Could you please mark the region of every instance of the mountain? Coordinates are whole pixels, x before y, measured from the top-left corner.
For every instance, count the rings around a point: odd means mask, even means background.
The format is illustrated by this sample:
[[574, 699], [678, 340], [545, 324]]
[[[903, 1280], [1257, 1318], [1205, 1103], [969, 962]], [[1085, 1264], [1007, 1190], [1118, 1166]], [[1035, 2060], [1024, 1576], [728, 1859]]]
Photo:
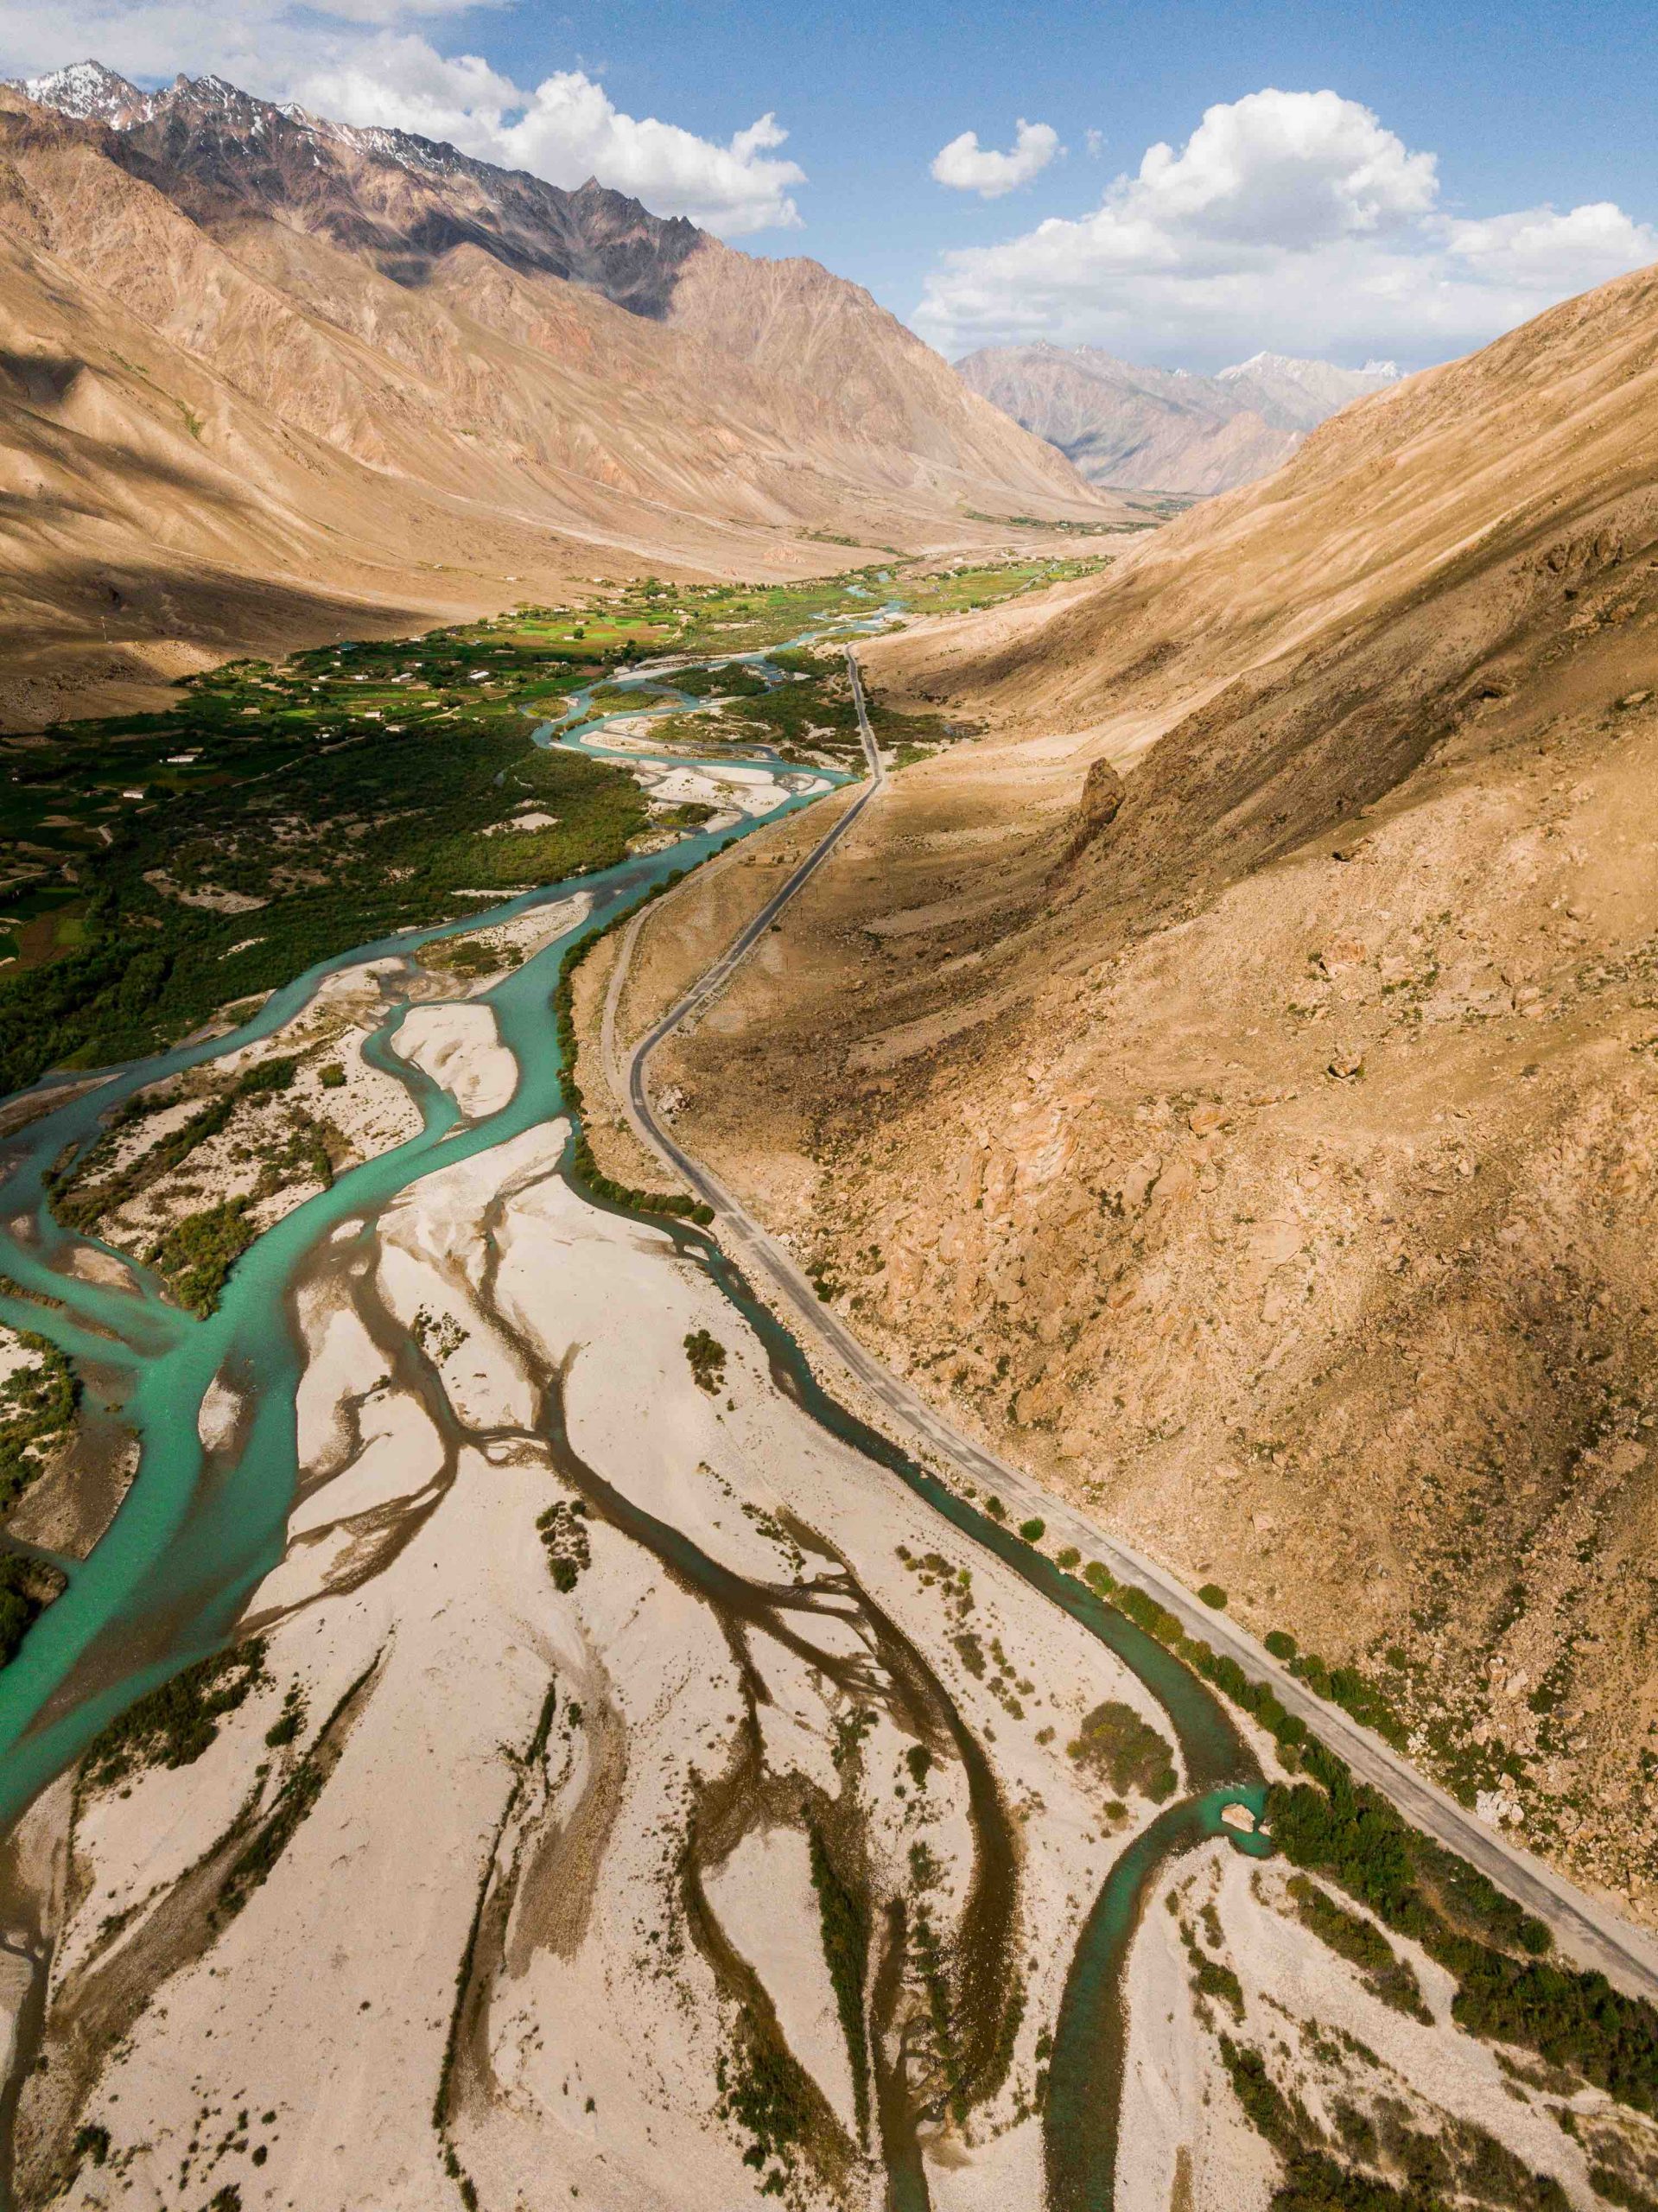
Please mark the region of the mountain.
[[804, 937], [726, 994], [714, 1026], [660, 1071], [685, 1097], [677, 1137], [788, 1236], [864, 1338], [963, 1422], [1195, 1584], [1213, 1580], [1253, 1630], [1282, 1630], [1389, 1711], [1416, 1758], [1447, 1787], [1650, 1923], [1658, 1923], [1658, 1696], [1649, 1656], [1658, 1633], [1658, 270], [1567, 302], [1486, 349], [1326, 421], [1267, 482], [1203, 504], [1096, 577], [951, 629], [872, 644], [862, 657], [883, 696], [975, 717], [990, 734], [905, 772], [815, 887]]
[[823, 543], [925, 548], [994, 537], [969, 512], [1110, 519], [1115, 513], [1057, 454], [964, 390], [945, 364], [862, 291], [809, 261], [759, 262], [593, 182], [569, 193], [403, 132], [350, 129], [255, 99], [217, 79], [183, 79], [152, 94], [89, 62], [0, 93], [0, 458], [8, 560], [18, 586], [0, 623], [7, 667], [0, 706], [36, 720], [76, 685], [90, 700], [226, 652], [502, 603], [599, 567], [800, 574], [827, 565]]
[[1134, 365], [1096, 348], [1039, 344], [981, 350], [956, 363], [956, 372], [967, 386], [1064, 453], [1089, 480], [1103, 486], [1197, 495], [1227, 490], [1273, 472], [1295, 451], [1307, 430], [1356, 398], [1389, 387], [1399, 374], [1391, 364], [1371, 364], [1361, 372], [1264, 353], [1210, 378]]
[[1271, 427], [1306, 433], [1357, 398], [1388, 388], [1400, 380], [1400, 372], [1392, 362], [1369, 362], [1361, 370], [1346, 370], [1328, 363], [1262, 352], [1242, 363], [1221, 370], [1212, 382], [1228, 389]]

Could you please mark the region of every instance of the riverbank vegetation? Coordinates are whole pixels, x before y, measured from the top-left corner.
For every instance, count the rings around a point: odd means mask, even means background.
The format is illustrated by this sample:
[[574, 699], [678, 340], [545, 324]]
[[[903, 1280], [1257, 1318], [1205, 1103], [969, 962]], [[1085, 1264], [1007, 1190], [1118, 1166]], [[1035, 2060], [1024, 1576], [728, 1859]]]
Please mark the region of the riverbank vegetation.
[[15, 1342], [28, 1357], [0, 1382], [0, 1518], [9, 1513], [26, 1488], [41, 1473], [46, 1454], [67, 1439], [79, 1404], [80, 1385], [67, 1357], [45, 1338], [31, 1332], [18, 1332]]
[[1386, 2004], [1429, 2025], [1433, 2017], [1425, 2005], [1413, 1968], [1400, 1957], [1373, 1923], [1340, 1904], [1324, 1889], [1304, 1874], [1293, 1876], [1286, 1888], [1302, 1924], [1337, 1955], [1359, 1968], [1372, 1993]]
[[45, 1608], [61, 1594], [67, 1585], [63, 1573], [49, 1563], [11, 1553], [0, 1554], [0, 1668], [9, 1663], [16, 1656], [29, 1627]]
[[808, 1825], [811, 1881], [818, 1900], [823, 1950], [835, 1997], [852, 2078], [856, 2128], [861, 2145], [867, 2144], [869, 2127], [869, 2052], [865, 2007], [871, 1932], [868, 1899], [862, 1887], [854, 1887], [844, 1879], [817, 1824]]
[[257, 1637], [195, 1663], [133, 1703], [103, 1731], [86, 1751], [81, 1772], [93, 1786], [111, 1786], [151, 1765], [176, 1768], [194, 1763], [216, 1740], [219, 1719], [238, 1709], [253, 1691], [268, 1682], [265, 1639]]
[[1349, 2103], [1337, 2103], [1332, 2115], [1338, 2134], [1328, 2134], [1298, 2094], [1280, 2089], [1263, 2054], [1222, 2035], [1221, 2055], [1243, 2113], [1282, 2161], [1283, 2180], [1272, 2198], [1272, 2212], [1442, 2212], [1454, 2200], [1511, 2209], [1511, 2212], [1570, 2212], [1572, 2200], [1558, 2179], [1533, 2171], [1492, 2134], [1465, 2119], [1427, 2126], [1397, 2097], [1379, 2101], [1375, 2117]]
[[[137, 1056], [289, 981], [314, 963], [387, 933], [455, 918], [474, 897], [513, 892], [613, 864], [652, 825], [644, 794], [623, 768], [530, 741], [531, 716], [607, 674], [664, 654], [733, 654], [785, 644], [816, 626], [874, 612], [893, 595], [920, 613], [1036, 588], [1078, 568], [1073, 562], [1026, 560], [962, 576], [869, 569], [791, 585], [600, 586], [594, 606], [529, 608], [407, 640], [340, 641], [276, 664], [235, 662], [185, 683], [168, 709], [0, 737], [0, 1091], [21, 1089], [50, 1067], [86, 1068]], [[812, 679], [739, 700], [759, 741], [784, 751], [810, 718]], [[739, 671], [733, 687], [750, 695], [756, 679]]]
[[[581, 1194], [635, 1211], [674, 1216], [705, 1225], [714, 1219], [713, 1208], [683, 1192], [651, 1192], [619, 1183], [600, 1169], [588, 1140], [576, 1066], [579, 1043], [575, 1018], [575, 977], [578, 967], [603, 937], [626, 925], [638, 908], [630, 906], [569, 948], [562, 958], [552, 1002], [561, 1058], [561, 1088], [573, 1119], [570, 1163], [571, 1179]], [[682, 880], [683, 872], [676, 870], [646, 895], [645, 905]]]
[[1298, 1866], [1325, 1873], [1346, 1888], [1387, 1926], [1418, 1942], [1457, 1980], [1452, 2014], [1459, 2024], [1488, 2039], [1527, 2047], [1640, 2112], [1658, 2112], [1658, 2008], [1616, 1990], [1603, 1974], [1581, 1972], [1545, 1957], [1548, 1932], [1470, 1867], [1416, 1834], [1380, 1792], [1354, 1782], [1346, 1765], [1319, 1745], [1308, 1744], [1304, 1758], [1309, 1780], [1273, 1789], [1267, 1821], [1280, 1849]]
[[[1486, 2039], [1527, 2048], [1637, 2111], [1658, 2114], [1658, 2007], [1616, 1990], [1603, 1973], [1578, 1970], [1552, 1959], [1552, 1932], [1474, 1866], [1407, 1823], [1380, 1790], [1356, 1783], [1345, 1764], [1312, 1737], [1299, 1717], [1287, 1713], [1269, 1684], [1249, 1678], [1236, 1662], [1185, 1632], [1177, 1618], [1141, 1590], [1119, 1581], [1099, 1562], [1089, 1562], [1082, 1577], [1095, 1593], [1152, 1634], [1275, 1737], [1289, 1766], [1305, 1778], [1271, 1785], [1265, 1824], [1277, 1848], [1297, 1869], [1324, 1877], [1346, 1891], [1385, 1927], [1420, 1944], [1456, 1981], [1452, 2015], [1459, 2025]], [[1337, 2205], [1369, 2201], [1337, 2196]]]

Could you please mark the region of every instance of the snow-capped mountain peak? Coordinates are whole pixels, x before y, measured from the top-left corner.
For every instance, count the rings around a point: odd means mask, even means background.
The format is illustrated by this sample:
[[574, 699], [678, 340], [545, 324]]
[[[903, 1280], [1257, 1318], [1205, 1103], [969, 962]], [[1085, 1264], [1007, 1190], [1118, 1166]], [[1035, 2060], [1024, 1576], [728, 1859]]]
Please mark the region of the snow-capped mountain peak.
[[23, 80], [18, 87], [29, 99], [79, 119], [115, 122], [145, 106], [146, 96], [128, 80], [95, 60], [87, 59], [48, 73]]

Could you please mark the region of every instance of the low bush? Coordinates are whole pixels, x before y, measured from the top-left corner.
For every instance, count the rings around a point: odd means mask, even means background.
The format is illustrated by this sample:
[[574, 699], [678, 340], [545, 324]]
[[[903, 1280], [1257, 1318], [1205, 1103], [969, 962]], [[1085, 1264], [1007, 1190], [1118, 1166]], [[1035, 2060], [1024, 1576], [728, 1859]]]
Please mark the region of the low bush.
[[74, 1420], [80, 1400], [80, 1384], [65, 1356], [43, 1336], [20, 1331], [20, 1342], [35, 1357], [32, 1364], [16, 1369], [0, 1385], [0, 1515], [6, 1513], [41, 1471], [43, 1449], [64, 1439]]
[[686, 1334], [683, 1345], [693, 1377], [698, 1388], [713, 1395], [724, 1387], [727, 1354], [725, 1347], [706, 1329], [699, 1329]]
[[1415, 1974], [1408, 1962], [1401, 1959], [1373, 1923], [1346, 1910], [1305, 1875], [1297, 1875], [1289, 1881], [1288, 1890], [1302, 1923], [1330, 1949], [1363, 1972], [1372, 1993], [1383, 2002], [1425, 2024], [1432, 2024], [1432, 2015], [1426, 2006]]
[[1133, 1787], [1158, 1804], [1166, 1802], [1178, 1786], [1172, 1751], [1166, 1739], [1128, 1705], [1109, 1700], [1095, 1707], [1084, 1719], [1079, 1735], [1067, 1747], [1069, 1757], [1085, 1770], [1106, 1779], [1118, 1795]]
[[234, 1263], [255, 1240], [257, 1232], [248, 1217], [248, 1199], [237, 1197], [186, 1217], [173, 1225], [153, 1248], [149, 1261], [166, 1277], [175, 1298], [187, 1310], [203, 1318], [214, 1311]]
[[869, 1914], [865, 1898], [842, 1877], [816, 1824], [808, 1827], [812, 1884], [818, 1897], [822, 1942], [852, 2071], [855, 2116], [860, 2141], [867, 2140], [868, 2130], [868, 2048], [864, 2012], [864, 1992], [867, 1976], [870, 1930]]
[[45, 1608], [67, 1586], [61, 1572], [48, 1564], [10, 1554], [0, 1554], [0, 1668], [10, 1663], [21, 1646], [27, 1631]]
[[195, 1663], [133, 1703], [103, 1731], [86, 1753], [85, 1773], [92, 1784], [108, 1785], [148, 1766], [182, 1767], [200, 1758], [217, 1738], [219, 1719], [238, 1708], [252, 1691], [267, 1681], [264, 1638], [257, 1637]]
[[1658, 2212], [1658, 2199], [1610, 2169], [1600, 2164], [1591, 2166], [1588, 2177], [1591, 2189], [1607, 2202], [1622, 2209], [1622, 2212]]

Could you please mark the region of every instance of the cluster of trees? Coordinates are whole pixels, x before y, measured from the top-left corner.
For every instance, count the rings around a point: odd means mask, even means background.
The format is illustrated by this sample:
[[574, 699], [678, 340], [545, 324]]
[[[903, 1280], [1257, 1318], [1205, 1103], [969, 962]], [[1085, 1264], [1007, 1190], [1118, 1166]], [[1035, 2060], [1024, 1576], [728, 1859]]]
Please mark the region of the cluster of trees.
[[80, 1400], [80, 1385], [67, 1358], [44, 1336], [20, 1332], [22, 1344], [35, 1356], [35, 1364], [17, 1369], [0, 1384], [0, 1516], [7, 1513], [40, 1470], [40, 1447], [64, 1435], [73, 1423]]
[[1555, 2065], [1572, 2069], [1635, 2109], [1658, 2113], [1658, 2007], [1616, 1990], [1604, 1974], [1572, 1968], [1546, 1956], [1553, 1943], [1548, 1929], [1455, 1855], [1416, 1834], [1378, 1791], [1355, 1783], [1345, 1764], [1323, 1746], [1310, 1741], [1303, 1756], [1308, 1780], [1273, 1788], [1267, 1817], [1279, 1848], [1296, 1865], [1328, 1874], [1363, 1902], [1388, 1926], [1419, 1942], [1458, 1981], [1452, 2016], [1476, 2034], [1532, 2049]]

